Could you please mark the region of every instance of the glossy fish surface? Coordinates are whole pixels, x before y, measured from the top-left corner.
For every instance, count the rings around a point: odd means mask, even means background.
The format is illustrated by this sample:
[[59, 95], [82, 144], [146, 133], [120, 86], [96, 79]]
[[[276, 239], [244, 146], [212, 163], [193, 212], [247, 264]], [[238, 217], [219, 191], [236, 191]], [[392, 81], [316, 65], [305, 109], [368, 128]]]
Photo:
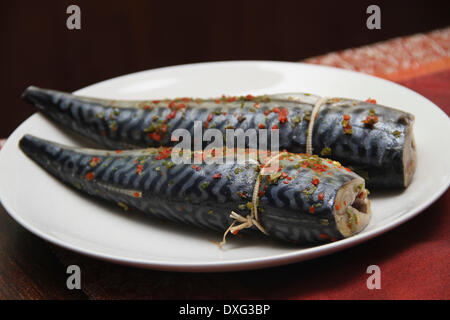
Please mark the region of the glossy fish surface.
[[[242, 163], [207, 164], [203, 162], [198, 164], [173, 163], [171, 155], [172, 149], [163, 147], [134, 150], [101, 150], [69, 147], [27, 135], [21, 139], [19, 146], [26, 155], [58, 179], [89, 195], [114, 202], [126, 210], [132, 208], [168, 220], [223, 232], [234, 222], [229, 213], [233, 211], [244, 217], [250, 214], [253, 204], [257, 203], [259, 222], [270, 237], [297, 243], [319, 243], [337, 240], [350, 236], [363, 230], [370, 220], [370, 203], [363, 179], [335, 161], [314, 156], [301, 154], [284, 153], [280, 156], [278, 169], [268, 174], [261, 175], [261, 170], [265, 170], [267, 163], [249, 160]], [[253, 199], [258, 177], [261, 182], [258, 187], [257, 199]], [[247, 231], [260, 232], [254, 225]]]
[[[92, 140], [101, 146], [112, 149], [126, 149], [176, 145], [171, 136], [176, 129], [186, 129], [194, 137], [194, 121], [201, 121], [202, 130], [217, 129], [225, 135], [227, 129], [258, 130], [267, 129], [268, 133], [267, 141], [270, 149], [270, 138], [272, 130], [279, 130], [279, 148], [296, 153], [305, 152], [308, 128], [313, 107], [320, 97], [299, 93], [256, 96], [223, 97], [208, 99], [184, 98], [141, 101], [119, 101], [82, 97], [52, 90], [29, 87], [24, 94], [24, 99], [35, 105], [48, 116]], [[414, 174], [416, 162], [415, 147], [413, 132], [414, 116], [405, 112], [376, 104], [374, 100], [363, 101], [341, 98], [330, 98], [322, 105], [314, 122], [312, 141], [313, 154], [328, 157], [350, 167], [366, 179], [366, 184], [372, 188], [391, 188], [408, 186]]]

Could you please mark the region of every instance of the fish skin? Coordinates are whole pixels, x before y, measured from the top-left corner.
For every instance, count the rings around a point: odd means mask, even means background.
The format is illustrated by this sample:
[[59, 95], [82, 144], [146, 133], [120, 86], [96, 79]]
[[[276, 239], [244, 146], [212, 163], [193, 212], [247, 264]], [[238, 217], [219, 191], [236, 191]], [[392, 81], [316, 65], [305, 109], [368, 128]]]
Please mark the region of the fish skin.
[[[260, 164], [248, 162], [244, 164], [203, 164], [196, 165], [200, 170], [189, 164], [179, 164], [169, 165], [170, 158], [156, 160], [161, 154], [167, 153], [167, 148], [122, 151], [118, 153], [114, 151], [77, 148], [67, 147], [26, 134], [19, 142], [21, 150], [44, 169], [64, 182], [92, 196], [115, 202], [164, 219], [222, 232], [228, 228], [233, 221], [229, 216], [232, 210], [245, 217], [251, 212], [246, 205], [252, 202], [252, 195]], [[364, 182], [359, 176], [330, 161], [313, 156], [291, 154], [285, 159], [279, 160], [283, 172], [290, 176], [291, 180], [281, 178], [275, 182], [270, 180], [268, 176], [263, 176], [259, 190], [267, 189], [259, 198], [259, 218], [262, 225], [271, 237], [301, 244], [322, 243], [328, 239], [343, 239], [342, 235], [337, 228], [333, 208], [337, 192], [345, 184], [356, 179]], [[323, 174], [315, 190], [311, 181], [317, 177], [317, 172], [309, 167], [299, 167], [300, 162], [305, 160], [309, 163], [315, 161], [328, 165], [331, 175]], [[259, 233], [254, 225], [247, 230]], [[315, 206], [315, 212], [310, 212], [310, 206]], [[137, 172], [138, 164], [142, 165], [141, 171]], [[319, 200], [319, 193], [323, 193], [323, 199]], [[312, 192], [304, 194], [305, 189]]]
[[[29, 87], [24, 94], [24, 99], [33, 104], [56, 121], [74, 130], [104, 147], [113, 149], [170, 146], [177, 144], [169, 139], [174, 130], [180, 128], [187, 129], [193, 137], [194, 121], [199, 120], [209, 128], [213, 127], [224, 133], [227, 128], [241, 129], [246, 130], [252, 128], [257, 130], [261, 124], [268, 129], [268, 148], [270, 148], [270, 129], [275, 125], [279, 127], [280, 150], [285, 149], [293, 153], [306, 152], [306, 135], [312, 108], [318, 97], [306, 94], [282, 94], [249, 98], [241, 97], [231, 102], [225, 98], [184, 101], [178, 99], [176, 104], [183, 103], [185, 108], [178, 110], [174, 118], [167, 120], [173, 110], [167, 107], [172, 100], [163, 100], [156, 104], [151, 101], [113, 101], [80, 97], [56, 91]], [[371, 188], [391, 188], [406, 187], [403, 155], [406, 133], [413, 128], [414, 115], [395, 109], [362, 101], [340, 98], [329, 102], [322, 106], [314, 124], [312, 139], [313, 153], [320, 155], [326, 147], [331, 149], [331, 153], [325, 156], [343, 163], [365, 177], [367, 186]], [[156, 118], [160, 121], [164, 121], [167, 126], [159, 141], [149, 137], [149, 131]], [[379, 118], [377, 123], [372, 127], [363, 124], [371, 108]], [[286, 123], [280, 123], [279, 113], [271, 112], [275, 107], [289, 110]], [[342, 122], [345, 114], [349, 115], [353, 133], [345, 134]], [[208, 122], [208, 118], [211, 113], [213, 118]], [[147, 111], [145, 106], [151, 106]]]

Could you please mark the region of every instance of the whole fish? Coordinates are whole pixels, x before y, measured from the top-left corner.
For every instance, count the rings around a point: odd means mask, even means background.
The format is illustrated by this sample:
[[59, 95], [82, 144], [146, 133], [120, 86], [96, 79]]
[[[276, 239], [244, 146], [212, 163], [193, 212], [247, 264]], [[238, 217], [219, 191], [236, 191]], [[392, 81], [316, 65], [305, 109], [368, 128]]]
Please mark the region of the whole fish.
[[[19, 146], [24, 153], [57, 178], [87, 194], [114, 202], [125, 209], [134, 208], [145, 213], [169, 220], [224, 232], [232, 226], [239, 231], [239, 223], [247, 223], [249, 215], [255, 219], [244, 230], [258, 232], [262, 231], [272, 237], [296, 243], [317, 243], [338, 240], [360, 232], [368, 224], [371, 214], [370, 205], [364, 179], [334, 161], [305, 154], [280, 153], [278, 169], [269, 174], [261, 175], [261, 170], [267, 169], [267, 163], [252, 162], [249, 158], [243, 163], [207, 164], [203, 162], [197, 165], [172, 163], [171, 148], [165, 147], [123, 151], [119, 150], [113, 151], [68, 147], [27, 135], [20, 140]], [[259, 216], [251, 216], [255, 204]], [[192, 152], [189, 157], [199, 155]]]
[[[194, 121], [201, 121], [203, 130], [210, 128], [217, 129], [225, 135], [227, 129], [243, 129], [268, 130], [267, 145], [270, 149], [271, 131], [279, 129], [279, 148], [295, 153], [306, 152], [307, 133], [313, 107], [321, 97], [300, 93], [257, 96], [224, 97], [211, 99], [180, 98], [174, 99], [139, 101], [124, 101], [89, 98], [51, 90], [29, 87], [23, 94], [24, 99], [33, 104], [50, 117], [104, 147], [114, 149], [122, 149], [163, 146], [172, 146], [177, 143], [171, 136], [176, 129], [187, 129], [194, 138]], [[414, 115], [399, 110], [375, 104], [374, 100], [362, 101], [340, 98], [330, 98], [320, 107], [311, 133], [313, 154], [328, 157], [344, 164], [365, 178], [369, 188], [386, 188], [405, 187], [410, 184], [416, 167], [416, 155], [413, 131]]]

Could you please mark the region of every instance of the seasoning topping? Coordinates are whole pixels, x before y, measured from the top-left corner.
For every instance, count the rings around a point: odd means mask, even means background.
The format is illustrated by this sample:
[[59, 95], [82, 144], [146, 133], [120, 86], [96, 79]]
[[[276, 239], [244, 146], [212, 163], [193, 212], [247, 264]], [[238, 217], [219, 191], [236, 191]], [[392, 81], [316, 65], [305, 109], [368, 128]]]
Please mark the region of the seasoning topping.
[[94, 179], [94, 173], [92, 172], [90, 172], [85, 175], [85, 179], [88, 181], [90, 181]]
[[321, 156], [328, 156], [332, 154], [332, 149], [328, 147], [326, 147], [322, 149], [321, 152]]
[[371, 109], [370, 108], [369, 114], [366, 118], [366, 119], [362, 121], [366, 127], [371, 128], [375, 127], [374, 126], [378, 121], [378, 117], [375, 112], [375, 110]]
[[97, 157], [93, 157], [89, 162], [89, 164], [92, 168], [93, 167], [97, 166], [100, 161], [101, 160]]
[[344, 131], [344, 133], [350, 135], [353, 133], [352, 128], [352, 126], [350, 124], [350, 115], [346, 114], [344, 115], [343, 116], [342, 124]]

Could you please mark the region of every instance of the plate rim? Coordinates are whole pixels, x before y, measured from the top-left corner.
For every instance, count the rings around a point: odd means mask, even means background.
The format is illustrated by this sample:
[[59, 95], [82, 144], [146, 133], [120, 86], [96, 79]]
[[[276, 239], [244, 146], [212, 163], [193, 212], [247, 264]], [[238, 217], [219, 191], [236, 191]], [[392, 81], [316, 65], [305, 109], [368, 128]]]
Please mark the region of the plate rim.
[[[387, 232], [408, 221], [422, 212], [431, 205], [444, 194], [450, 185], [450, 179], [438, 189], [421, 205], [401, 216], [376, 229], [334, 242], [311, 247], [298, 249], [291, 252], [277, 254], [265, 257], [224, 261], [182, 262], [153, 260], [149, 261], [143, 258], [131, 258], [102, 252], [77, 246], [42, 231], [15, 212], [0, 192], [0, 202], [10, 216], [24, 228], [39, 237], [53, 244], [80, 254], [110, 262], [136, 267], [167, 271], [186, 272], [226, 272], [268, 268], [313, 259], [352, 247]], [[445, 112], [429, 99], [410, 89], [394, 82], [385, 79], [354, 71], [334, 67], [294, 62], [262, 60], [232, 60], [226, 61], [204, 62], [176, 65], [140, 71], [119, 76], [98, 82], [74, 91], [76, 93], [91, 89], [98, 85], [103, 85], [108, 82], [150, 72], [179, 68], [223, 64], [247, 63], [254, 64], [268, 64], [302, 65], [309, 68], [332, 69], [342, 72], [375, 79], [408, 91], [418, 97], [424, 99], [440, 112], [440, 115], [450, 119]], [[17, 127], [8, 137], [2, 150], [13, 148], [9, 146], [21, 127], [40, 115], [40, 112], [36, 112], [21, 123]], [[0, 152], [0, 162], [3, 157], [4, 152]]]

